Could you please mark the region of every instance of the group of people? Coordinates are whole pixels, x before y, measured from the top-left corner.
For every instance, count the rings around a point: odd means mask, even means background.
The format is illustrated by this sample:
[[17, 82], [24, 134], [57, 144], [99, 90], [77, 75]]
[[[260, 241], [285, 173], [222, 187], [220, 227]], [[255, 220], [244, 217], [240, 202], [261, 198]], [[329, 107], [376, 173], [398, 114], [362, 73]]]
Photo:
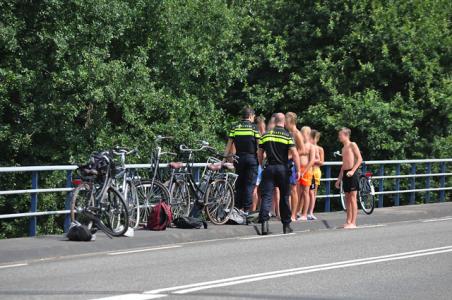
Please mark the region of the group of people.
[[[239, 157], [235, 167], [238, 175], [236, 186], [236, 192], [235, 206], [246, 214], [252, 211], [259, 210], [259, 220], [261, 224], [261, 234], [268, 234], [269, 230], [268, 222], [271, 216], [276, 216], [280, 218], [283, 225], [283, 233], [289, 233], [293, 231], [290, 225], [291, 221], [304, 221], [317, 219], [314, 212], [317, 195], [321, 177], [321, 167], [324, 162], [324, 152], [322, 147], [318, 145], [320, 137], [320, 132], [304, 125], [299, 131], [297, 127], [297, 115], [293, 112], [273, 114], [267, 125], [263, 117], [256, 117], [253, 109], [247, 107], [242, 110], [242, 121], [230, 131], [225, 153], [227, 155], [234, 153]], [[359, 188], [358, 176], [356, 172], [362, 161], [357, 144], [350, 141], [351, 130], [343, 127], [339, 132], [338, 137], [344, 146], [342, 150], [343, 164], [335, 186], [339, 188], [342, 180], [347, 202], [347, 218], [344, 228], [355, 228], [357, 211], [356, 194]]]

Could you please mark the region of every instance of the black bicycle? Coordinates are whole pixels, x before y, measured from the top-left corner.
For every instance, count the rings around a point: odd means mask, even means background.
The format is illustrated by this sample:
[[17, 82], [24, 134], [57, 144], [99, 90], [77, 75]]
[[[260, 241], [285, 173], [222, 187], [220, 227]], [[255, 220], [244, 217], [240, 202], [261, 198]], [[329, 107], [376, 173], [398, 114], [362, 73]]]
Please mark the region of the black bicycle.
[[161, 143], [166, 140], [170, 140], [173, 138], [158, 135], [155, 140], [155, 145], [152, 152], [148, 179], [141, 179], [139, 183], [136, 186], [136, 191], [138, 200], [137, 205], [138, 214], [140, 222], [146, 224], [152, 207], [161, 202], [170, 203], [170, 193], [168, 189], [162, 181], [162, 178], [160, 164], [162, 157], [167, 156], [176, 156], [176, 153], [166, 152], [162, 151]]
[[86, 226], [90, 229], [94, 227], [103, 231], [108, 235], [115, 236], [122, 236], [128, 229], [129, 223], [127, 206], [121, 193], [115, 187], [112, 183], [112, 181], [117, 171], [112, 156], [112, 151], [103, 151], [92, 156], [89, 163], [78, 167], [77, 171], [80, 176], [80, 180], [73, 182], [78, 185], [74, 190], [71, 202], [71, 221], [76, 221]]
[[181, 153], [186, 154], [186, 162], [171, 163], [170, 166], [172, 170], [171, 178], [169, 182], [169, 188], [171, 195], [171, 205], [173, 213], [175, 217], [188, 215], [197, 216], [204, 210], [209, 220], [215, 224], [224, 224], [229, 220], [234, 204], [234, 187], [237, 175], [228, 171], [234, 168], [232, 164], [213, 157], [209, 157], [207, 165], [198, 183], [193, 176], [194, 153], [204, 151], [208, 151], [218, 157], [225, 158], [231, 158], [219, 155], [215, 149], [209, 146], [208, 142], [202, 141], [200, 147], [195, 149], [190, 149], [185, 145], [181, 145], [179, 149]]

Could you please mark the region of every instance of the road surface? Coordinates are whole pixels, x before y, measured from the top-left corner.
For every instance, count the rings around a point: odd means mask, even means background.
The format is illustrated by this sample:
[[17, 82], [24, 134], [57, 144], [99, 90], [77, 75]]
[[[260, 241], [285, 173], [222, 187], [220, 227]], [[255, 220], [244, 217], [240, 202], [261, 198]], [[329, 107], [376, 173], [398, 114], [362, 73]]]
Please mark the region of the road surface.
[[[174, 243], [168, 243], [165, 239], [159, 243], [160, 238], [149, 239], [149, 245], [143, 245], [143, 236], [137, 235], [137, 247], [120, 247], [108, 249], [102, 247], [131, 243], [124, 239], [107, 240], [102, 239], [89, 243], [73, 243], [50, 238], [9, 240], [0, 242], [0, 299], [131, 299], [135, 300], [158, 299], [452, 299], [452, 203], [410, 207], [378, 209], [373, 217], [360, 216], [361, 228], [354, 230], [337, 229], [336, 225], [344, 216], [340, 213], [320, 215], [324, 221], [313, 223], [297, 223], [295, 234], [281, 235], [278, 222], [271, 225], [275, 234], [265, 237], [255, 235], [249, 226], [216, 227], [203, 231], [173, 231], [165, 234], [173, 237]], [[31, 247], [35, 242], [37, 255], [28, 249], [12, 254], [13, 247]], [[55, 244], [56, 253], [49, 248], [43, 248], [46, 241], [51, 245]], [[58, 246], [75, 248], [78, 252], [74, 253]], [[208, 235], [204, 239], [194, 237]], [[164, 237], [161, 232], [156, 237]]]

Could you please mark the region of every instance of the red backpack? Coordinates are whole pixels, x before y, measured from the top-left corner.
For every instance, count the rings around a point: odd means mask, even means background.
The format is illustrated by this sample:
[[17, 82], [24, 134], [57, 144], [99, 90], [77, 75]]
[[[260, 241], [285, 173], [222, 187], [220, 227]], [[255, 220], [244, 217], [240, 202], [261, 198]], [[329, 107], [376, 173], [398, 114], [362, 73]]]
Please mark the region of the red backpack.
[[147, 228], [150, 230], [158, 231], [165, 230], [172, 222], [173, 217], [172, 216], [171, 208], [168, 204], [164, 202], [161, 202], [153, 207], [152, 207], [150, 215], [148, 219]]

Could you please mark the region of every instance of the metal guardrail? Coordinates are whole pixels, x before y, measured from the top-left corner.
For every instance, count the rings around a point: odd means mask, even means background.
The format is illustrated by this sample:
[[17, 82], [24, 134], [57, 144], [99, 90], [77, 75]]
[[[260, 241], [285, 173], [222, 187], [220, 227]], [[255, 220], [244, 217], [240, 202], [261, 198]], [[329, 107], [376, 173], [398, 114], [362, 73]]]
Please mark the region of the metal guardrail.
[[[446, 172], [447, 164], [452, 162], [452, 158], [446, 159], [424, 159], [402, 160], [386, 160], [366, 161], [363, 165], [363, 172], [365, 172], [367, 166], [378, 165], [379, 167], [378, 175], [372, 178], [378, 181], [378, 190], [376, 194], [378, 197], [378, 207], [383, 207], [383, 195], [394, 194], [393, 205], [397, 206], [400, 205], [400, 194], [410, 193], [409, 204], [415, 204], [415, 194], [421, 192], [426, 192], [424, 202], [427, 203], [431, 200], [431, 192], [439, 192], [439, 202], [445, 201], [446, 191], [452, 190], [452, 187], [446, 187], [446, 177], [452, 175], [451, 173]], [[23, 213], [6, 214], [0, 215], [0, 220], [4, 219], [26, 217], [30, 217], [29, 230], [29, 236], [36, 236], [37, 216], [66, 214], [65, 230], [69, 224], [68, 214], [70, 207], [71, 193], [73, 189], [72, 184], [72, 175], [77, 166], [73, 165], [61, 165], [57, 166], [37, 166], [15, 167], [0, 167], [0, 173], [16, 173], [31, 172], [31, 189], [13, 190], [0, 191], [0, 196], [24, 194], [31, 194], [30, 211]], [[66, 193], [65, 210], [37, 212], [38, 193], [57, 193], [62, 192]], [[320, 180], [325, 183], [325, 193], [317, 196], [321, 199], [325, 199], [324, 204], [324, 211], [327, 212], [331, 211], [331, 199], [341, 196], [338, 194], [331, 194], [332, 188], [331, 182], [338, 180], [332, 176], [332, 167], [339, 166], [343, 163], [339, 161], [325, 162], [323, 167], [324, 177]], [[66, 187], [50, 188], [38, 188], [39, 172], [66, 171]], [[384, 191], [384, 179], [395, 179], [395, 190]], [[152, 164], [128, 164], [125, 168], [142, 169], [150, 168]], [[400, 189], [400, 179], [410, 178], [410, 188], [403, 190]], [[395, 175], [385, 175], [385, 165], [395, 165]], [[206, 167], [206, 163], [196, 163], [193, 166], [198, 178], [202, 168]], [[416, 164], [426, 164], [426, 173], [420, 174], [416, 174]], [[416, 188], [416, 178], [425, 178], [425, 188]], [[407, 165], [411, 166], [409, 174], [401, 174], [401, 165]], [[431, 187], [431, 177], [439, 177], [439, 187]], [[440, 173], [432, 173], [432, 164], [439, 164]], [[161, 164], [160, 168], [166, 168], [168, 164]]]

